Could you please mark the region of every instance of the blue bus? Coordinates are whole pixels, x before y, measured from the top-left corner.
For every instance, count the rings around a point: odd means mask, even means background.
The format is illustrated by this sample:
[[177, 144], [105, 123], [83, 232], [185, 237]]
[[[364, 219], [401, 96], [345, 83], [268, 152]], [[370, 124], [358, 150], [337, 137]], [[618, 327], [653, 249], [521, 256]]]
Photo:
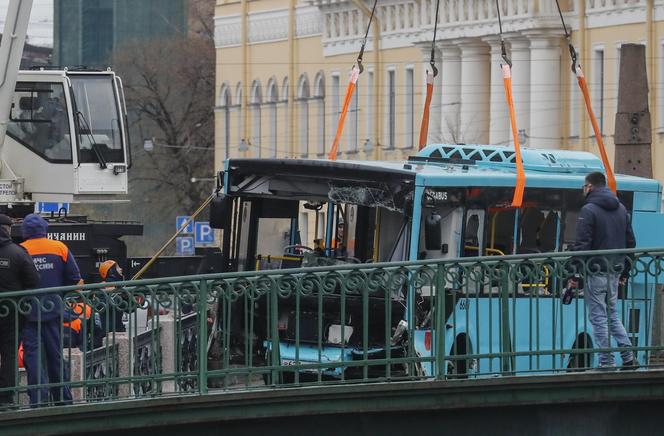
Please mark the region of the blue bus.
[[[452, 262], [480, 257], [488, 264], [498, 262], [503, 256], [527, 254], [535, 257], [567, 252], [574, 243], [577, 216], [583, 203], [582, 186], [587, 173], [604, 170], [601, 160], [587, 152], [523, 149], [522, 157], [527, 178], [522, 208], [512, 208], [511, 202], [516, 181], [515, 154], [511, 148], [496, 146], [431, 144], [405, 161], [339, 161], [296, 159], [228, 159], [221, 175], [224, 195], [217, 204], [223, 232], [222, 250], [227, 271], [249, 271], [329, 265], [426, 260]], [[582, 297], [565, 306], [559, 298], [564, 285], [557, 265], [539, 262], [537, 280], [516, 282], [508, 304], [499, 304], [499, 288], [494, 279], [478, 280], [470, 266], [446, 287], [445, 333], [436, 332], [431, 321], [434, 293], [425, 287], [394, 298], [401, 303], [369, 303], [372, 320], [363, 319], [362, 300], [344, 299], [343, 309], [332, 297], [321, 310], [320, 301], [278, 304], [279, 360], [285, 366], [305, 362], [320, 363], [322, 354], [331, 365], [323, 374], [330, 377], [349, 377], [348, 368], [332, 366], [335, 361], [349, 361], [359, 354], [385, 356], [385, 342], [397, 344], [400, 330], [409, 330], [408, 346], [390, 348], [390, 357], [413, 354], [424, 358], [415, 371], [426, 377], [441, 372], [468, 375], [475, 373], [545, 371], [597, 365], [593, 353], [558, 353], [533, 356], [518, 351], [592, 348], [592, 328], [587, 320]], [[657, 231], [664, 222], [661, 210], [661, 186], [656, 180], [617, 175], [618, 196], [630, 212], [638, 247], [664, 247], [664, 234]], [[655, 286], [634, 273], [617, 304], [634, 345], [650, 346]], [[229, 325], [239, 344], [250, 340], [263, 354], [277, 351], [262, 319], [270, 316], [264, 305], [236, 302]], [[450, 358], [443, 369], [425, 358], [434, 353], [436, 344], [443, 344]], [[360, 329], [368, 330], [370, 350], [353, 338]], [[498, 350], [514, 351], [508, 364]], [[496, 327], [501, 318], [510, 317], [506, 329]], [[638, 352], [642, 365], [648, 353]], [[247, 322], [247, 316], [255, 317], [256, 322]], [[392, 324], [386, 333], [385, 323]]]

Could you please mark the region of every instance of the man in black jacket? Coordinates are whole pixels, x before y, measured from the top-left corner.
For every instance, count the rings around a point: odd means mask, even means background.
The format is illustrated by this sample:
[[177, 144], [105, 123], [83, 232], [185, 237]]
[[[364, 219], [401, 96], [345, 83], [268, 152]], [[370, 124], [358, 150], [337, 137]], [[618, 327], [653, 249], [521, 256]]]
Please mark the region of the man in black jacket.
[[38, 288], [40, 278], [31, 257], [24, 248], [12, 242], [10, 235], [12, 222], [10, 218], [5, 215], [0, 214], [0, 407], [11, 406], [14, 402], [14, 394], [12, 390], [1, 390], [5, 388], [13, 388], [17, 383], [17, 363], [18, 335], [17, 326], [19, 319], [15, 299], [3, 297], [2, 293], [7, 292]]
[[[625, 207], [606, 185], [606, 178], [601, 172], [587, 174], [583, 188], [585, 203], [580, 212], [577, 222], [575, 251], [618, 249], [633, 248], [636, 243], [628, 213]], [[625, 261], [625, 256], [620, 255], [607, 258], [591, 258], [586, 260], [587, 275], [584, 295], [588, 311], [589, 319], [593, 329], [593, 339], [597, 348], [610, 348], [609, 332], [619, 347], [631, 347], [632, 344], [620, 319], [616, 307], [618, 285]], [[614, 353], [599, 353], [599, 368], [610, 368], [614, 366]], [[631, 351], [622, 351], [623, 369], [634, 369], [638, 366]], [[576, 287], [576, 282], [571, 280], [569, 287]]]

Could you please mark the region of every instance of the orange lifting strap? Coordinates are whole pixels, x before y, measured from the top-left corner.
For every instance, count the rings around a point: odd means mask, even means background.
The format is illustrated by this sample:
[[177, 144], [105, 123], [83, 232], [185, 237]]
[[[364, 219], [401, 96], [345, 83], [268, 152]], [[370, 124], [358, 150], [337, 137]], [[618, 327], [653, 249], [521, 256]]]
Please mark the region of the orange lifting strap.
[[614, 173], [604, 146], [601, 132], [596, 118], [593, 111], [591, 101], [590, 95], [585, 77], [579, 65], [577, 65], [575, 72], [579, 86], [583, 94], [586, 107], [594, 132], [599, 149], [602, 161], [606, 172], [608, 186], [615, 194], [617, 191], [617, 185]]
[[617, 191], [617, 185], [614, 173], [606, 152], [599, 126], [593, 111], [590, 95], [585, 77], [581, 68], [577, 61], [577, 53], [571, 42], [571, 36], [565, 24], [558, 0], [555, 0], [567, 42], [572, 63], [571, 68], [576, 77], [584, 98], [586, 109], [592, 125], [602, 160], [606, 173], [608, 186], [615, 194]]
[[419, 142], [419, 146], [418, 150], [422, 150], [425, 146], [427, 142], [429, 121], [430, 109], [430, 104], [432, 99], [434, 75], [428, 72], [427, 74], [426, 97], [420, 131]]
[[362, 64], [363, 58], [368, 36], [378, 0], [374, 0], [373, 6], [371, 12], [364, 37], [356, 63], [351, 70], [350, 77], [344, 101], [338, 122], [335, 138], [331, 149], [328, 155], [328, 160], [336, 160], [338, 152], [340, 138], [343, 131], [345, 120], [354, 90], [358, 79], [364, 68]]
[[341, 135], [342, 134], [346, 116], [350, 105], [351, 100], [360, 72], [360, 68], [356, 65], [354, 65], [350, 75], [350, 79], [347, 88], [343, 106], [338, 122], [338, 124], [332, 148], [328, 155], [328, 160], [336, 160], [338, 152], [338, 148]]
[[512, 206], [518, 208], [522, 206], [523, 197], [526, 179], [521, 154], [516, 121], [516, 117], [513, 100], [511, 78], [511, 68], [509, 64], [503, 64], [502, 67], [506, 97], [508, 105], [513, 139], [515, 151], [515, 159], [517, 171], [517, 176], [515, 189], [512, 204]]
[[432, 72], [427, 72], [427, 77], [426, 81], [427, 85], [426, 90], [426, 96], [421, 124], [419, 140], [419, 146], [418, 150], [422, 150], [425, 146], [427, 141], [430, 113], [430, 105], [432, 100], [434, 79], [437, 75], [438, 71], [435, 65], [435, 46], [439, 13], [440, 0], [437, 0], [436, 4], [435, 21], [431, 49], [430, 64]]
[[518, 137], [518, 133], [512, 92], [511, 75], [511, 70], [512, 64], [507, 55], [503, 38], [502, 23], [500, 11], [499, 0], [496, 0], [496, 7], [499, 26], [501, 47], [501, 56], [504, 63], [500, 65], [503, 72], [504, 84], [509, 111], [513, 139], [515, 151], [515, 160], [517, 172], [515, 188], [511, 207], [520, 208], [522, 205], [526, 181]]

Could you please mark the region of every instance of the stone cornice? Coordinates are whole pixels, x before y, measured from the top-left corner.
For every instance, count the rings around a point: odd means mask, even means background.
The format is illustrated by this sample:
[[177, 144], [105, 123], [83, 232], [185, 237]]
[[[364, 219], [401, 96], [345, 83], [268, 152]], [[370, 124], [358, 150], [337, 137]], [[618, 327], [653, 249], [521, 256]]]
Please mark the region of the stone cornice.
[[[248, 19], [249, 32], [248, 36], [249, 44], [278, 41], [288, 39], [288, 9], [273, 10], [250, 13]], [[237, 14], [215, 17], [215, 48], [223, 48], [241, 45], [241, 16]], [[321, 35], [321, 24], [320, 13], [317, 7], [306, 5], [296, 7], [296, 37], [301, 38]]]
[[[297, 38], [321, 35], [324, 56], [331, 56], [358, 52], [366, 28], [367, 18], [350, 0], [312, 0], [298, 5], [296, 15]], [[433, 33], [433, 17], [435, 9], [435, 0], [382, 0], [376, 8], [376, 23], [380, 26], [381, 49], [411, 47], [418, 43], [430, 41]], [[494, 0], [460, 0], [441, 4], [437, 40], [470, 38], [484, 38], [498, 34], [498, 28]], [[579, 3], [584, 1], [586, 8], [585, 24], [589, 28], [615, 26], [645, 22], [645, 0], [571, 0], [570, 11], [564, 12], [566, 24], [575, 31], [579, 28]], [[502, 14], [504, 33], [518, 33], [541, 30], [560, 32], [560, 22], [552, 0], [509, 0]], [[256, 12], [249, 15], [249, 44], [282, 40], [288, 37], [288, 9]], [[215, 18], [215, 43], [218, 48], [236, 46], [241, 43], [241, 18], [237, 14]], [[664, 22], [664, 0], [655, 0], [654, 20]], [[366, 50], [373, 50], [372, 32], [370, 32]]]

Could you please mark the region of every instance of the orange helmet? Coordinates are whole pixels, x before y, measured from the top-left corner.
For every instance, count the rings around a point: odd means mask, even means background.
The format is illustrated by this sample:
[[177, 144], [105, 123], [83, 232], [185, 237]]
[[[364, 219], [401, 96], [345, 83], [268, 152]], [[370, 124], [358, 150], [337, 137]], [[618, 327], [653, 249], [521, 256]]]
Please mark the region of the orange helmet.
[[112, 260], [108, 260], [100, 264], [99, 269], [99, 273], [102, 279], [102, 280], [106, 280], [108, 273], [112, 267], [116, 264], [116, 261]]

